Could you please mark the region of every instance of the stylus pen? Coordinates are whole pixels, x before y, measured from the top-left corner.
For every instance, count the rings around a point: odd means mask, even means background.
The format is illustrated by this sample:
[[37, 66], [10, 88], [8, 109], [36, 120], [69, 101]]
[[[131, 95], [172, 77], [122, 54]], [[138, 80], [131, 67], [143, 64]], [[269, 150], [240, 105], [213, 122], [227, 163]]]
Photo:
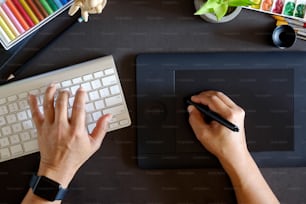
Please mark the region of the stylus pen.
[[193, 102], [192, 101], [188, 99], [187, 102], [187, 103], [196, 107], [200, 112], [206, 116], [207, 116], [213, 120], [217, 121], [217, 122], [235, 132], [239, 132], [239, 128], [237, 126], [225, 119], [221, 116], [215, 112], [211, 111], [208, 107], [209, 106], [204, 106], [204, 105]]

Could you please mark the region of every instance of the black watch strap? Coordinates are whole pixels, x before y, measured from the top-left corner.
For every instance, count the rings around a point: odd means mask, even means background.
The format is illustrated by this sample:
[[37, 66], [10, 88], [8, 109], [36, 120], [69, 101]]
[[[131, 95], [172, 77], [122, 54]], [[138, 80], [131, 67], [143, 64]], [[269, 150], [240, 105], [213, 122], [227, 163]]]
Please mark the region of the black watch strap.
[[67, 192], [68, 190], [61, 187], [61, 185], [57, 182], [47, 177], [43, 176], [38, 176], [34, 174], [31, 179], [29, 184], [32, 189], [34, 194], [49, 201], [62, 200]]

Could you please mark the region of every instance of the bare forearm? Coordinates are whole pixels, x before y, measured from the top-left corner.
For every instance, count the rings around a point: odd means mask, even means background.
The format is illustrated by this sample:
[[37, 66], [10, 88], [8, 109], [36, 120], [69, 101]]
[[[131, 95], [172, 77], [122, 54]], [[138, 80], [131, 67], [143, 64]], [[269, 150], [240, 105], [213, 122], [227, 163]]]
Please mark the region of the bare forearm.
[[280, 203], [276, 197], [265, 180], [256, 164], [250, 154], [248, 154], [244, 157], [239, 162], [233, 163], [229, 163], [225, 161], [221, 161], [224, 168], [230, 177], [236, 194], [237, 200], [239, 204], [267, 204], [265, 203], [273, 204]]

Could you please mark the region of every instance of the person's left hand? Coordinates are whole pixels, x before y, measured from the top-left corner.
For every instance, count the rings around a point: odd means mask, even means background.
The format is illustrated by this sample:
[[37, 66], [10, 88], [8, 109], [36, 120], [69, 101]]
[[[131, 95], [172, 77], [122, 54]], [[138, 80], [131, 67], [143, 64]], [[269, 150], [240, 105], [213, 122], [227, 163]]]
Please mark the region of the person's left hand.
[[95, 128], [91, 134], [89, 134], [85, 125], [86, 116], [85, 107], [86, 94], [85, 90], [81, 88], [77, 91], [73, 105], [71, 118], [68, 117], [68, 103], [69, 93], [66, 91], [60, 91], [54, 104], [54, 99], [56, 91], [56, 85], [50, 85], [47, 89], [45, 93], [43, 105], [43, 114], [40, 112], [36, 97], [32, 95], [29, 95], [29, 102], [34, 122], [37, 129], [39, 149], [41, 157], [38, 175], [44, 175], [60, 183], [64, 186], [68, 185], [76, 172], [85, 161], [98, 150], [106, 133], [108, 126], [108, 122], [112, 116], [109, 115], [104, 115], [98, 120]]
[[75, 0], [71, 7], [70, 8], [68, 14], [71, 16], [75, 14], [80, 8], [81, 10], [81, 15], [84, 21], [87, 22], [89, 14], [96, 14], [101, 13], [105, 6], [106, 6], [107, 0]]

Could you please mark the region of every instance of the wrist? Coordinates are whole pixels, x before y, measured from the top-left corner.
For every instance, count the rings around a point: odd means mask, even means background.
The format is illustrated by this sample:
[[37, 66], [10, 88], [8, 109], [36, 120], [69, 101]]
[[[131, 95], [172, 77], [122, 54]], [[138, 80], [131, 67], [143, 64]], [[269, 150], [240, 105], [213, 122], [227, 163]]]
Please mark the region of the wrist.
[[64, 167], [62, 169], [58, 168], [54, 168], [44, 164], [40, 163], [38, 172], [37, 173], [38, 176], [44, 176], [49, 178], [59, 183], [63, 188], [67, 188], [68, 187], [76, 172], [76, 170], [70, 170]]

